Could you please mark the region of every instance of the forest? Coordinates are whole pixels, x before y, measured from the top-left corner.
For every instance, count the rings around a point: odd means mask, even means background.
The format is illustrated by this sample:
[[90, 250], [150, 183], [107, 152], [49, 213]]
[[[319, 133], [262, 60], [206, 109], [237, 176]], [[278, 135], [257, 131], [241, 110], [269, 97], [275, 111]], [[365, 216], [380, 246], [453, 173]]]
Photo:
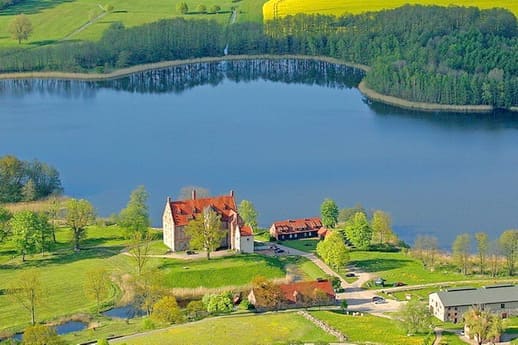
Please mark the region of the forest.
[[24, 0], [0, 0], [0, 10], [7, 8], [11, 6], [22, 2]]
[[0, 203], [6, 203], [24, 201], [33, 201], [55, 194], [59, 194], [63, 191], [58, 171], [53, 167], [37, 160], [31, 161], [25, 161], [21, 160], [16, 157], [7, 155], [0, 158]]
[[502, 9], [481, 10], [473, 7], [407, 6], [396, 9], [339, 17], [316, 15], [296, 15], [264, 23], [238, 23], [228, 26], [207, 20], [186, 20], [178, 18], [126, 29], [121, 23], [114, 23], [99, 42], [73, 42], [25, 50], [17, 48], [0, 51], [0, 72], [45, 71], [63, 71], [76, 72], [85, 71], [108, 72], [114, 69], [152, 62], [193, 58], [223, 56], [225, 45], [231, 55], [274, 54], [291, 54], [334, 57], [345, 62], [364, 64], [371, 67], [366, 76], [367, 86], [381, 93], [419, 102], [462, 105], [491, 105], [498, 108], [518, 107], [518, 26], [516, 17], [509, 11]]

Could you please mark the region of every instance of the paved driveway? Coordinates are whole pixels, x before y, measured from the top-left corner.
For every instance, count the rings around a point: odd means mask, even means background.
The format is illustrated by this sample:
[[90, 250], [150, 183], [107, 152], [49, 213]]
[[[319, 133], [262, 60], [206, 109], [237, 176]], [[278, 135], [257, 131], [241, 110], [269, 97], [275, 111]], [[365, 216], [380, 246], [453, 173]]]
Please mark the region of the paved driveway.
[[337, 299], [341, 300], [346, 298], [348, 305], [348, 309], [352, 311], [365, 312], [387, 317], [382, 313], [390, 312], [394, 312], [398, 310], [403, 302], [387, 299], [385, 303], [376, 304], [372, 303], [372, 297], [376, 296], [379, 291], [363, 289], [361, 286], [368, 281], [377, 277], [375, 275], [352, 268], [349, 272], [354, 272], [358, 279], [351, 284], [345, 281], [345, 280], [314, 254], [305, 252], [292, 248], [277, 244], [274, 245], [284, 250], [286, 255], [297, 255], [302, 256], [310, 260], [323, 270], [327, 274], [338, 277], [341, 281], [342, 288], [344, 288], [344, 293], [337, 293]]

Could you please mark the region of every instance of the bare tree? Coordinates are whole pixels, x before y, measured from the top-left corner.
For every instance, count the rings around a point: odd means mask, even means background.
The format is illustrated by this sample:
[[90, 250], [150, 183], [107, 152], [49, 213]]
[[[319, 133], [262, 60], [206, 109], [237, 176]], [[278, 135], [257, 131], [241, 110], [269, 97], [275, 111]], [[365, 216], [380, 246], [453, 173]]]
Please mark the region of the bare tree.
[[109, 278], [108, 271], [103, 267], [96, 267], [86, 272], [85, 277], [85, 285], [84, 287], [86, 295], [95, 299], [98, 313], [100, 312], [101, 302], [106, 297], [109, 287]]
[[43, 290], [39, 272], [35, 270], [26, 270], [19, 275], [18, 278], [12, 281], [8, 290], [8, 294], [14, 302], [19, 304], [30, 313], [31, 320], [31, 324], [35, 326], [36, 320], [36, 308], [41, 305], [43, 297]]
[[149, 259], [150, 245], [153, 239], [153, 234], [149, 232], [141, 233], [143, 232], [133, 232], [131, 242], [128, 252], [133, 260], [135, 264], [138, 277], [142, 275], [144, 268], [147, 263]]

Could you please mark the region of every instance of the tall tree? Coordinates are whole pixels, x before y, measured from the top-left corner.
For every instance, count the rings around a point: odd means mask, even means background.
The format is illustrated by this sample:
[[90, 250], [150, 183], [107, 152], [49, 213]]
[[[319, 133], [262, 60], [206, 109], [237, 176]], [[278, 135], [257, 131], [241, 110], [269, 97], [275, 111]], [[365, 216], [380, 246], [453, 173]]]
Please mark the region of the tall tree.
[[373, 214], [371, 224], [373, 235], [373, 242], [382, 244], [390, 241], [394, 237], [393, 232], [391, 226], [391, 219], [390, 215], [380, 210], [376, 210]]
[[189, 10], [188, 6], [186, 2], [180, 2], [176, 4], [176, 11], [181, 14], [187, 14]]
[[9, 25], [8, 30], [12, 38], [17, 40], [20, 45], [22, 40], [27, 40], [33, 31], [32, 23], [28, 17], [23, 14], [19, 14], [21, 15], [16, 16], [13, 20]]
[[17, 278], [10, 282], [10, 286], [8, 289], [8, 294], [14, 302], [20, 304], [23, 308], [29, 312], [31, 319], [31, 324], [35, 326], [36, 320], [36, 308], [41, 305], [44, 296], [42, 284], [39, 272], [35, 270], [26, 270], [19, 274]]
[[327, 198], [329, 199], [325, 199], [321, 205], [320, 212], [321, 210], [321, 217], [323, 226], [329, 228], [334, 228], [336, 225], [338, 221], [338, 217], [339, 211], [338, 207], [334, 200]]
[[489, 341], [493, 341], [499, 338], [503, 331], [503, 324], [502, 320], [498, 315], [492, 314], [488, 311], [484, 311], [477, 308], [473, 308], [464, 314], [465, 324], [468, 330], [467, 333], [470, 339], [474, 339], [477, 344], [480, 345]]
[[46, 249], [49, 249], [51, 242], [51, 227], [47, 219], [46, 215], [37, 213], [32, 211], [21, 211], [14, 214], [10, 221], [10, 225], [12, 232], [13, 241], [17, 251], [22, 257], [22, 261], [25, 261], [25, 256], [28, 254], [33, 254], [37, 252], [42, 252]]
[[509, 275], [512, 276], [514, 275], [515, 271], [516, 262], [518, 258], [518, 230], [514, 229], [510, 229], [512, 230], [507, 230], [502, 233], [499, 239], [501, 254], [505, 257], [507, 270]]
[[5, 208], [4, 208], [0, 206], [0, 243], [1, 243], [9, 236], [10, 232], [10, 224], [9, 222], [12, 216], [11, 212]]
[[433, 319], [430, 311], [427, 305], [423, 303], [416, 299], [412, 299], [406, 303], [401, 305], [398, 315], [401, 322], [406, 331], [407, 334], [424, 333], [431, 332], [433, 325]]
[[457, 236], [452, 246], [452, 252], [454, 259], [464, 275], [468, 274], [469, 266], [469, 262], [471, 246], [471, 238], [469, 234], [465, 233]]
[[478, 232], [475, 234], [475, 238], [477, 243], [477, 250], [479, 265], [479, 270], [482, 275], [485, 271], [486, 267], [486, 263], [489, 249], [489, 239], [487, 233], [483, 232]]
[[349, 221], [355, 214], [359, 212], [364, 213], [367, 218], [367, 213], [364, 207], [360, 204], [356, 204], [354, 207], [341, 209], [338, 216], [338, 222], [341, 223], [345, 223]]
[[80, 251], [80, 241], [86, 237], [86, 227], [90, 224], [95, 220], [95, 213], [94, 208], [91, 203], [86, 200], [82, 199], [69, 199], [66, 203], [66, 214], [65, 219], [66, 225], [70, 227], [72, 232], [73, 246], [75, 251]]
[[138, 276], [141, 276], [148, 261], [150, 257], [149, 256], [150, 246], [153, 239], [153, 234], [149, 232], [145, 233], [135, 232], [132, 236], [130, 245], [128, 251], [135, 264]]
[[85, 279], [84, 288], [86, 296], [92, 298], [96, 301], [97, 313], [101, 312], [100, 311], [102, 299], [106, 298], [110, 284], [109, 281], [109, 276], [108, 272], [105, 267], [99, 266], [91, 269], [85, 273]]
[[258, 224], [257, 220], [258, 214], [252, 202], [251, 202], [247, 200], [242, 200], [238, 207], [239, 214], [242, 218], [244, 222], [255, 230], [256, 229]]
[[164, 294], [164, 282], [165, 278], [163, 270], [154, 269], [144, 272], [136, 279], [134, 288], [135, 294], [135, 303], [150, 316], [154, 305]]
[[363, 250], [368, 248], [371, 242], [372, 238], [372, 230], [366, 217], [364, 213], [358, 212], [353, 217], [347, 224], [345, 228], [345, 232], [350, 242], [356, 247]]
[[7, 202], [16, 202], [22, 200], [22, 195], [21, 190], [23, 186], [22, 180], [24, 177], [24, 165], [22, 161], [13, 156], [8, 155], [0, 158], [0, 203]]
[[501, 268], [501, 254], [499, 240], [494, 240], [489, 243], [489, 248], [488, 261], [490, 273], [493, 278], [497, 276]]
[[147, 207], [148, 194], [144, 186], [138, 186], [131, 194], [127, 206], [119, 214], [120, 224], [127, 231], [127, 237], [132, 237], [132, 233], [138, 232], [143, 234], [148, 231], [150, 224], [148, 206]]
[[48, 215], [49, 221], [52, 227], [52, 238], [54, 243], [57, 243], [56, 236], [56, 232], [59, 220], [63, 217], [61, 213], [62, 209], [62, 204], [60, 200], [57, 196], [51, 196], [49, 199], [48, 208], [47, 206], [46, 214]]
[[346, 265], [349, 260], [349, 252], [347, 248], [341, 235], [336, 231], [332, 231], [327, 234], [324, 240], [319, 242], [316, 250], [318, 255], [329, 265], [334, 269], [338, 269], [342, 268]]
[[264, 308], [277, 308], [280, 304], [282, 300], [282, 294], [279, 286], [275, 284], [271, 281], [262, 276], [257, 276], [252, 280], [253, 291], [256, 300], [255, 307]]
[[437, 238], [433, 236], [423, 235], [418, 235], [415, 240], [413, 251], [418, 258], [421, 259], [425, 267], [428, 267], [429, 269], [433, 269], [435, 265], [435, 259], [439, 250]]
[[218, 248], [222, 240], [226, 235], [226, 230], [221, 228], [221, 220], [219, 214], [210, 208], [205, 208], [201, 216], [190, 221], [186, 228], [186, 233], [190, 238], [190, 247], [194, 249], [202, 249], [206, 251], [207, 259], [210, 260], [210, 254]]

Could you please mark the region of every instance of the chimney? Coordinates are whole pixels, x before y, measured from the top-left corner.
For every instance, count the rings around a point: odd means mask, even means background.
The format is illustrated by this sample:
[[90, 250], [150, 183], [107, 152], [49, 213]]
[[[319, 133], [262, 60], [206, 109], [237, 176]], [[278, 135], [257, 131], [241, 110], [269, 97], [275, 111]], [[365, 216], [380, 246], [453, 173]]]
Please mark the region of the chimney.
[[192, 191], [192, 200], [196, 200], [196, 191], [194, 188]]
[[230, 196], [233, 197], [234, 197], [234, 191], [232, 190], [230, 190]]

